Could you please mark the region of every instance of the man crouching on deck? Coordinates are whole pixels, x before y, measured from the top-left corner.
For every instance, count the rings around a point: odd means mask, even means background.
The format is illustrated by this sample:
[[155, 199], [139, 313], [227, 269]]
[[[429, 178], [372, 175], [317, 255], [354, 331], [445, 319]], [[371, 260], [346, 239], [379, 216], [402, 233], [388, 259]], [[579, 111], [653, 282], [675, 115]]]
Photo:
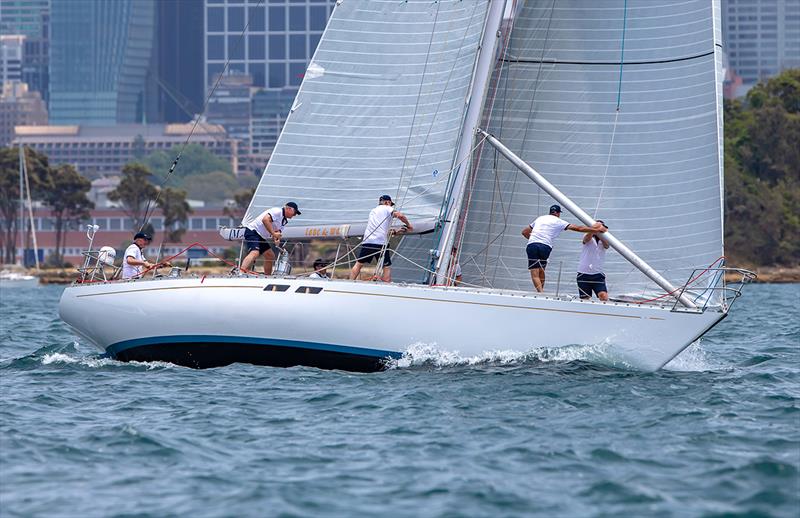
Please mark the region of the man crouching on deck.
[[290, 219], [301, 213], [296, 202], [288, 202], [284, 207], [274, 207], [264, 211], [245, 226], [244, 240], [248, 251], [240, 266], [240, 270], [244, 272], [248, 271], [260, 255], [264, 254], [264, 273], [269, 276], [272, 272], [273, 264], [276, 256], [274, 251], [281, 251], [277, 248], [280, 244], [283, 229]]

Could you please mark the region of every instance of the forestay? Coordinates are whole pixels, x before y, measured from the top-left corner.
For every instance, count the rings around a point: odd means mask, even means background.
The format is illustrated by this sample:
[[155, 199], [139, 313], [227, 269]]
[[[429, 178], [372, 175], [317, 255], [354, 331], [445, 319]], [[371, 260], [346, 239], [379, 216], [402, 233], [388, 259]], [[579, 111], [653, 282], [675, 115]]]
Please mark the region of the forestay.
[[345, 0], [336, 7], [304, 77], [292, 109], [244, 220], [248, 220], [266, 208], [297, 200], [303, 215], [296, 222], [303, 225], [363, 223], [381, 194], [390, 194], [412, 222], [437, 218], [456, 150], [477, 48], [486, 13], [487, 1], [443, 1]]
[[[675, 285], [683, 284], [693, 268], [705, 268], [722, 255], [722, 140], [719, 11], [719, 0], [658, 1], [650, 0], [560, 0], [528, 3], [518, 13], [493, 102], [489, 131], [593, 216], [605, 221], [617, 236]], [[532, 289], [520, 229], [545, 212], [553, 201], [487, 145], [483, 150], [469, 195], [460, 261], [467, 281], [505, 288]], [[559, 268], [562, 272], [561, 292], [575, 293], [574, 280], [582, 235], [567, 231], [556, 242], [548, 270], [547, 291], [555, 291]], [[605, 262], [611, 295], [663, 293], [617, 254], [610, 251]], [[564, 220], [577, 222], [565, 211]]]

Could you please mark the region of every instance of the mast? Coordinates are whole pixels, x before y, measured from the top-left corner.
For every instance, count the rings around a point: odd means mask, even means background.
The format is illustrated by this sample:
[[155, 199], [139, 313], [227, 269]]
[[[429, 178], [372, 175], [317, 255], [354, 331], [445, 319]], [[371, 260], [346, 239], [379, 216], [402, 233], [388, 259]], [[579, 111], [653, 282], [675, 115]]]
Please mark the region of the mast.
[[482, 113], [485, 96], [493, 68], [497, 44], [500, 37], [500, 28], [505, 8], [505, 0], [490, 0], [489, 10], [480, 43], [480, 48], [467, 101], [469, 105], [461, 131], [461, 141], [455, 157], [454, 164], [459, 164], [451, 198], [452, 202], [445, 217], [442, 234], [437, 251], [436, 283], [445, 284], [451, 256], [450, 252], [454, 239], [461, 207], [464, 197], [466, 181], [470, 167], [470, 161], [474, 136]]
[[[480, 128], [479, 133], [485, 136], [486, 140], [543, 190], [568, 210], [587, 226], [591, 226], [597, 223], [594, 219], [534, 169], [495, 138]], [[687, 308], [695, 309], [696, 305], [684, 295], [683, 291], [675, 287], [642, 259], [609, 232], [605, 232], [602, 237], [608, 244], [633, 265]]]
[[16, 241], [16, 236], [19, 236], [19, 243], [20, 249], [19, 264], [24, 267], [24, 244], [23, 240], [24, 224], [24, 204], [23, 173], [24, 163], [23, 146], [20, 141], [18, 146], [19, 166], [19, 216], [16, 235], [15, 236], [15, 243]]
[[40, 267], [38, 255], [39, 250], [38, 247], [36, 231], [32, 208], [31, 190], [30, 190], [26, 156], [24, 149], [22, 149], [22, 167], [27, 197], [27, 201], [31, 234], [33, 243], [35, 267], [38, 274], [40, 271]]

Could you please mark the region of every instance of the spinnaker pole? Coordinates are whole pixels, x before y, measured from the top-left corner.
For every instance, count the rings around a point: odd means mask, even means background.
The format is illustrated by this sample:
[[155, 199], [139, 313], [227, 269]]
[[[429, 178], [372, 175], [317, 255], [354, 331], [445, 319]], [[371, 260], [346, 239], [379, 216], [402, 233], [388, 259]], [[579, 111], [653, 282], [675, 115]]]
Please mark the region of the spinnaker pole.
[[[580, 220], [584, 225], [593, 226], [597, 222], [587, 213], [534, 169], [490, 134], [479, 128], [478, 133], [484, 136], [488, 142], [521, 171], [532, 180], [543, 190]], [[688, 308], [695, 309], [698, 307], [679, 289], [674, 286], [624, 244], [616, 238], [609, 232], [605, 232], [601, 235], [606, 242], [646, 276]]]

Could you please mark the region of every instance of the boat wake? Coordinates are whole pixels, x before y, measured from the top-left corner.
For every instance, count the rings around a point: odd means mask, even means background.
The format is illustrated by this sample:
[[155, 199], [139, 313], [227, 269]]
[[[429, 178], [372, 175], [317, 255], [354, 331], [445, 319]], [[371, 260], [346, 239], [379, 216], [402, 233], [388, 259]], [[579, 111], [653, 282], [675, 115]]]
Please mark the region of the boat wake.
[[66, 346], [48, 346], [42, 347], [27, 355], [15, 358], [0, 359], [0, 365], [7, 368], [29, 369], [41, 366], [60, 365], [67, 365], [94, 369], [111, 367], [126, 368], [136, 368], [148, 370], [174, 368], [179, 368], [179, 366], [166, 362], [122, 362], [102, 355], [89, 353], [82, 351], [79, 342], [75, 341]]

